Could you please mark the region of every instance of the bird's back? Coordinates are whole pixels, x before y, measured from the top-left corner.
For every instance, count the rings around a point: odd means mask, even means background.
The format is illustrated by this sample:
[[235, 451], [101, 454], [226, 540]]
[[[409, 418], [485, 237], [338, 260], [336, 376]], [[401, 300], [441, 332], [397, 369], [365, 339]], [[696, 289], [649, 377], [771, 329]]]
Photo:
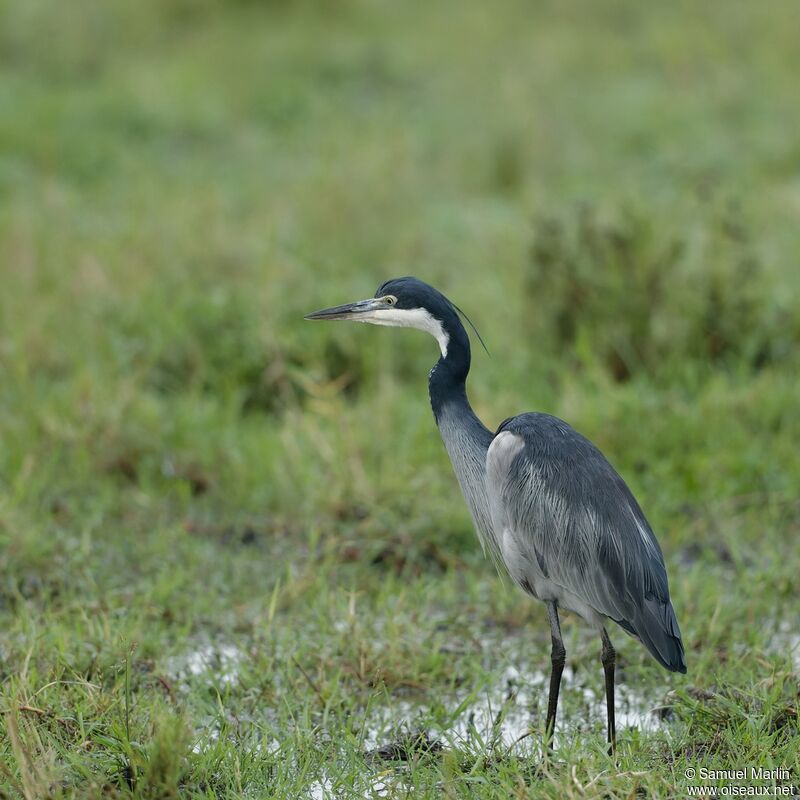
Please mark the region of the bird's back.
[[526, 413], [502, 422], [486, 454], [486, 484], [492, 523], [509, 574], [528, 591], [544, 600], [553, 599], [595, 622], [607, 616], [639, 639], [662, 665], [673, 671], [686, 671], [680, 631], [669, 597], [668, 581], [662, 553], [647, 520], [627, 485], [595, 446], [565, 422], [548, 414]]

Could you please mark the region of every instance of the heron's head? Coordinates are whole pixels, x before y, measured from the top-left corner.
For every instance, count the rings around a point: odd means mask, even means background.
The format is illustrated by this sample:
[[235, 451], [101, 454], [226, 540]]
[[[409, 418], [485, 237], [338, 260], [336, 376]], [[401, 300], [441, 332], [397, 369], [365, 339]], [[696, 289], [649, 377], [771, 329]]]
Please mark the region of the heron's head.
[[387, 326], [416, 328], [429, 333], [436, 339], [443, 357], [447, 356], [448, 346], [453, 336], [460, 332], [465, 336], [456, 308], [443, 294], [431, 286], [413, 277], [403, 277], [383, 282], [373, 298], [325, 309], [306, 315], [308, 320], [347, 320]]

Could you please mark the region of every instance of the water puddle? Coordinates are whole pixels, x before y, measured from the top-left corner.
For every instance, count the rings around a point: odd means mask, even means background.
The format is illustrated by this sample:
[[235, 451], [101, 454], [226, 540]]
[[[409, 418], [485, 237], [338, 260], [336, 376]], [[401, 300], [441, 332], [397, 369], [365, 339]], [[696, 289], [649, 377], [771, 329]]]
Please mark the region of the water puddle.
[[198, 679], [210, 686], [232, 686], [237, 682], [242, 662], [246, 659], [246, 654], [237, 646], [228, 642], [211, 642], [203, 640], [196, 648], [185, 653], [167, 660], [166, 670], [181, 690], [188, 691], [190, 683], [196, 685]]
[[[390, 775], [374, 776], [370, 781], [364, 781], [361, 786], [355, 786], [349, 789], [345, 796], [361, 796], [367, 798], [379, 798], [401, 796], [410, 796], [411, 788], [404, 781], [393, 779]], [[335, 782], [331, 779], [326, 777], [311, 785], [307, 791], [307, 797], [311, 800], [339, 800], [343, 795], [336, 787]]]
[[[430, 721], [437, 716], [437, 708], [425, 703], [393, 698], [367, 713], [364, 723], [364, 747], [367, 752], [374, 751], [401, 731], [422, 731], [433, 741], [440, 742], [448, 747], [502, 747], [506, 752], [519, 748], [520, 752], [530, 749], [531, 731], [538, 731], [544, 714], [549, 683], [549, 673], [537, 671], [523, 673], [517, 666], [509, 665], [492, 684], [473, 693], [461, 692], [436, 703], [460, 711], [455, 718], [443, 722]], [[565, 730], [606, 728], [606, 705], [603, 687], [587, 687], [568, 665], [562, 677], [560, 705], [556, 731]], [[619, 732], [634, 727], [645, 733], [655, 732], [662, 723], [654, 698], [640, 693], [627, 684], [617, 684], [615, 688], [616, 725]]]
[[794, 669], [800, 672], [800, 633], [798, 633], [796, 625], [792, 625], [788, 620], [785, 619], [780, 621], [776, 632], [772, 640], [772, 650], [781, 655], [788, 654]]
[[[366, 797], [388, 797], [411, 792], [399, 764], [421, 753], [421, 747], [432, 753], [449, 749], [526, 756], [540, 747], [539, 729], [545, 712], [550, 673], [524, 667], [530, 662], [530, 643], [518, 636], [482, 640], [475, 645], [484, 669], [484, 685], [460, 689], [443, 695], [428, 691], [413, 695], [381, 694], [374, 696], [366, 707], [353, 713], [353, 728], [359, 732], [364, 759], [371, 765], [357, 791]], [[200, 687], [229, 688], [234, 692], [250, 657], [247, 651], [229, 641], [199, 639], [191, 650], [167, 660], [165, 670], [177, 691], [187, 695]], [[558, 746], [559, 733], [605, 730], [606, 716], [602, 671], [597, 663], [598, 675], [566, 666], [562, 679], [556, 740]], [[615, 687], [617, 733], [633, 727], [644, 733], [656, 731], [663, 722], [656, 708], [661, 697], [638, 692], [631, 684], [621, 683]], [[198, 727], [195, 752], [204, 751], [219, 741], [222, 727], [219, 718], [209, 718]], [[315, 800], [325, 800], [341, 795], [329, 772], [306, 789], [305, 796]], [[269, 744], [256, 747], [260, 752], [278, 752], [281, 743], [275, 738]], [[497, 653], [502, 653], [504, 667], [497, 671]], [[793, 647], [800, 652], [800, 640], [795, 634]], [[416, 744], [404, 750], [415, 736]]]

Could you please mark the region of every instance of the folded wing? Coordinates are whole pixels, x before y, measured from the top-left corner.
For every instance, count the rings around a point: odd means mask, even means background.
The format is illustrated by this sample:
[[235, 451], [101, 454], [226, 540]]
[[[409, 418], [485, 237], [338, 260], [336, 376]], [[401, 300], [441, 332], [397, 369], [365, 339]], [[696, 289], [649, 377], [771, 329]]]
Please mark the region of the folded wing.
[[671, 603], [663, 555], [647, 520], [626, 484], [596, 447], [564, 422], [547, 414], [524, 414], [504, 421], [487, 453], [486, 479], [495, 536], [512, 536], [510, 551], [522, 562], [521, 566], [577, 598], [600, 614], [615, 621], [630, 634], [638, 638], [664, 667], [673, 671], [686, 672], [681, 635]]

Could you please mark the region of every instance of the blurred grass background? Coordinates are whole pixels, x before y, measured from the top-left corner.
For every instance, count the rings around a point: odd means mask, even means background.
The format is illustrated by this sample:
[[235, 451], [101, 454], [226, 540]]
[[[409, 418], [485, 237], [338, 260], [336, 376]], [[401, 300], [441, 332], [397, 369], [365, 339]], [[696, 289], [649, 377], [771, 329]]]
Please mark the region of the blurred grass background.
[[[0, 592], [6, 706], [18, 707], [65, 672], [105, 674], [108, 696], [118, 697], [121, 656], [136, 641], [143, 727], [177, 712], [151, 710], [161, 657], [197, 631], [235, 629], [267, 650], [275, 615], [291, 627], [350, 608], [346, 590], [363, 590], [368, 617], [411, 584], [413, 617], [434, 594], [457, 631], [466, 614], [530, 620], [525, 636], [544, 622], [540, 611], [503, 588], [481, 556], [428, 407], [425, 381], [436, 345], [416, 333], [303, 323], [304, 312], [371, 295], [383, 279], [411, 273], [441, 288], [473, 318], [492, 354], [475, 349], [470, 397], [489, 428], [510, 414], [536, 409], [559, 414], [596, 442], [626, 477], [645, 508], [665, 551], [696, 685], [718, 683], [719, 652], [744, 625], [758, 654], [736, 685], [754, 686], [780, 616], [796, 614], [798, 506], [800, 471], [797, 376], [800, 335], [800, 115], [795, 78], [800, 68], [793, 3], [531, 3], [241, 2], [162, 0], [123, 3], [0, 0]], [[10, 796], [24, 787], [26, 747], [46, 761], [49, 791], [77, 792], [85, 785], [117, 791], [222, 791], [180, 747], [168, 758], [162, 733], [144, 736], [155, 750], [133, 754], [109, 734], [102, 691], [70, 699], [47, 688], [57, 719], [94, 714], [108, 761], [74, 758], [64, 723], [49, 736], [26, 728], [4, 745]], [[141, 776], [163, 756], [175, 769], [135, 785], [119, 778], [119, 762]], [[201, 715], [188, 704], [178, 714], [181, 730], [196, 731]], [[409, 653], [406, 669], [417, 676], [425, 640]], [[318, 667], [318, 680], [336, 680], [336, 656]], [[288, 768], [284, 778], [295, 794], [304, 781]], [[295, 670], [286, 654], [266, 670]], [[545, 638], [533, 650], [547, 662]], [[647, 662], [632, 644], [628, 658]]]

